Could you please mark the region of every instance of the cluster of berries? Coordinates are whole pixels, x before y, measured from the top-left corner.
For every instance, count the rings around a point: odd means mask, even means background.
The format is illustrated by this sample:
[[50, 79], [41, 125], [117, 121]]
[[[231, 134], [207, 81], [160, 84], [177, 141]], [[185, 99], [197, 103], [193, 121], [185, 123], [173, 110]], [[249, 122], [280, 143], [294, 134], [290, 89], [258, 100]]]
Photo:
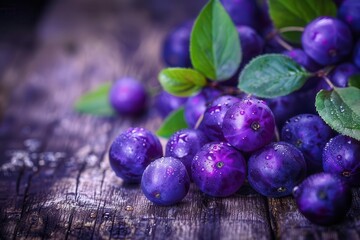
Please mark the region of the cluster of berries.
[[[261, 194], [268, 197], [281, 197], [293, 194], [300, 212], [314, 223], [325, 225], [333, 224], [344, 218], [350, 208], [352, 198], [351, 187], [360, 187], [360, 142], [344, 135], [337, 135], [316, 113], [314, 106], [315, 93], [320, 89], [336, 87], [347, 87], [350, 76], [360, 73], [360, 2], [356, 0], [346, 0], [339, 3], [338, 18], [322, 17], [315, 19], [304, 28], [302, 35], [302, 48], [293, 48], [285, 42], [291, 49], [284, 50], [284, 41], [277, 38], [270, 38], [273, 29], [266, 5], [259, 7], [254, 0], [225, 0], [221, 1], [237, 26], [244, 59], [236, 75], [253, 58], [263, 53], [275, 52], [287, 55], [310, 72], [317, 72], [322, 69], [328, 69], [326, 80], [320, 77], [313, 77], [299, 90], [287, 96], [264, 100], [251, 97], [235, 91], [231, 94], [223, 90], [238, 84], [235, 77], [223, 82], [217, 88], [205, 87], [197, 95], [186, 98], [177, 97], [163, 91], [156, 97], [156, 107], [163, 118], [178, 107], [184, 106], [184, 117], [189, 127], [176, 132], [170, 137], [166, 145], [164, 155], [159, 139], [151, 132], [143, 128], [131, 128], [120, 134], [114, 141], [109, 151], [110, 164], [116, 174], [126, 182], [133, 183], [140, 183], [145, 196], [151, 201], [160, 205], [171, 205], [181, 201], [187, 194], [191, 181], [205, 194], [216, 197], [225, 197], [233, 194], [240, 189], [247, 180], [251, 187]], [[170, 66], [187, 67], [191, 65], [189, 54], [189, 44], [192, 22], [186, 22], [173, 30], [165, 40], [163, 51], [164, 62]], [[146, 102], [146, 92], [140, 84], [128, 79], [114, 85], [110, 95], [110, 103], [121, 113], [136, 113], [143, 110]]]

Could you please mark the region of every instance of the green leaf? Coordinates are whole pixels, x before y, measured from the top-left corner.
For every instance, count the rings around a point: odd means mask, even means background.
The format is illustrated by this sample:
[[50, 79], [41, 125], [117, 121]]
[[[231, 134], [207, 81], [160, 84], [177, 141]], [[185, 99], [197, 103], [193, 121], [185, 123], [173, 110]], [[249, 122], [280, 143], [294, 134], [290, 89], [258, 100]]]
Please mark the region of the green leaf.
[[321, 117], [328, 125], [341, 134], [349, 136], [358, 140], [360, 140], [360, 89], [353, 87], [349, 87], [347, 88], [335, 88], [331, 91], [322, 90], [317, 94], [316, 99], [316, 109]]
[[100, 116], [110, 116], [115, 115], [115, 113], [110, 104], [108, 99], [109, 91], [111, 86], [110, 82], [100, 86], [96, 89], [85, 94], [78, 99], [74, 106], [75, 110], [79, 112], [84, 113]]
[[[286, 27], [304, 27], [313, 20], [318, 17], [323, 16], [336, 16], [337, 9], [335, 4], [334, 4], [333, 0], [269, 0], [269, 5], [270, 15], [273, 21], [276, 28], [279, 29]], [[301, 37], [301, 32], [288, 32], [283, 34], [283, 37], [287, 40], [296, 43], [300, 43]]]
[[302, 87], [310, 75], [307, 71], [294, 61], [288, 57], [280, 54], [269, 54], [260, 56], [252, 60], [243, 70], [239, 78], [239, 83], [238, 87], [242, 90], [250, 94], [254, 94], [256, 96], [264, 98], [271, 98], [286, 95]]
[[181, 107], [179, 109], [175, 110], [165, 119], [163, 123], [157, 131], [156, 134], [159, 136], [163, 137], [168, 138], [174, 133], [179, 130], [183, 129], [188, 128], [188, 126], [185, 120], [184, 115], [184, 109], [185, 108]]
[[206, 85], [206, 78], [200, 73], [195, 70], [191, 69], [179, 68], [168, 68], [161, 71], [159, 75], [159, 79], [160, 83], [165, 90], [170, 93], [177, 96], [188, 96], [193, 94], [198, 91], [204, 86]]
[[352, 75], [349, 80], [349, 86], [356, 87], [356, 88], [360, 88], [360, 74], [354, 74], [356, 75]]
[[212, 80], [225, 80], [234, 75], [240, 64], [242, 55], [241, 50], [239, 36], [235, 26], [226, 11], [218, 0], [210, 0], [205, 6], [196, 20], [191, 34], [190, 51], [191, 60], [194, 67], [208, 78]]

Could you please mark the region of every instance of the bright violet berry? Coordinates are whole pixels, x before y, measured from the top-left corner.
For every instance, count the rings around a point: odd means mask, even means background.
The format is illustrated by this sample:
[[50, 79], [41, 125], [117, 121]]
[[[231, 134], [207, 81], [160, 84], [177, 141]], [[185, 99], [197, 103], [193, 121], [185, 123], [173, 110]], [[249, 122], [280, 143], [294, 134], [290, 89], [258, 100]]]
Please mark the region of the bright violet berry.
[[163, 90], [156, 96], [155, 101], [155, 106], [158, 112], [160, 113], [161, 117], [165, 118], [168, 115], [173, 111], [184, 105], [187, 99], [186, 97], [181, 97], [175, 96]]
[[345, 0], [341, 5], [339, 9], [338, 10], [338, 17], [349, 25], [352, 31], [356, 34], [360, 34], [360, 14], [359, 16], [360, 10], [360, 1], [356, 0]]
[[299, 186], [294, 188], [293, 194], [300, 213], [302, 213], [307, 219], [316, 224], [323, 225], [331, 225], [339, 222], [344, 219], [351, 206], [352, 198], [351, 188], [340, 178], [334, 174], [324, 173], [317, 173], [319, 174], [312, 175], [305, 179]]
[[125, 182], [132, 183], [136, 183], [140, 182], [143, 172], [147, 166], [149, 164], [156, 159], [162, 157], [162, 147], [160, 142], [158, 138], [151, 132], [143, 128], [131, 128], [126, 131], [122, 133], [115, 139], [110, 148], [109, 155], [110, 164], [112, 168], [118, 177], [122, 178]]
[[192, 163], [192, 175], [194, 183], [198, 186], [201, 191], [211, 196], [218, 197], [225, 197], [233, 194], [238, 191], [245, 181], [246, 173], [246, 163], [244, 157], [235, 149], [227, 143], [217, 143], [215, 142], [204, 145], [200, 151], [195, 156]]
[[188, 21], [176, 27], [167, 35], [163, 44], [163, 57], [164, 61], [168, 66], [173, 67], [191, 67], [190, 53], [189, 50], [190, 40], [190, 36], [193, 24], [193, 21]]
[[356, 140], [346, 136], [342, 135], [338, 135], [330, 140], [326, 145], [323, 152], [323, 164], [324, 172], [332, 173], [337, 175], [345, 181], [352, 186], [360, 186], [360, 142]]
[[281, 140], [292, 144], [298, 148], [303, 154], [307, 163], [308, 173], [313, 173], [317, 172], [322, 171], [322, 151], [326, 144], [332, 136], [333, 132], [331, 129], [319, 116], [311, 114], [301, 114], [296, 116], [295, 116], [288, 120], [283, 127], [281, 133]]
[[273, 114], [269, 107], [268, 107], [264, 101], [250, 98], [246, 98], [235, 104], [225, 113], [223, 124], [223, 132], [224, 136], [229, 143], [236, 148], [242, 151], [249, 152], [256, 150], [271, 142], [274, 136], [275, 126], [275, 122]]
[[141, 188], [145, 196], [152, 202], [159, 205], [172, 205], [177, 203], [181, 201], [187, 194], [189, 190], [190, 184], [190, 179], [186, 169], [182, 162], [175, 158], [171, 157], [163, 157], [156, 160], [148, 165], [145, 170], [142, 176], [141, 183]]
[[331, 17], [319, 17], [306, 26], [302, 36], [302, 44], [303, 48], [307, 55], [308, 55], [317, 62], [322, 65], [328, 65], [338, 63], [350, 54], [352, 50], [353, 44], [353, 39], [352, 34], [349, 28], [346, 24], [339, 20]]
[[112, 87], [111, 87], [109, 95], [109, 99], [110, 103], [114, 110], [120, 114], [126, 114], [133, 115], [141, 113], [145, 109], [147, 100], [147, 93], [143, 84], [133, 78], [129, 77], [125, 77], [116, 81]]
[[292, 193], [292, 189], [302, 181], [306, 176], [306, 163], [302, 154], [297, 148], [290, 144], [283, 142], [278, 142], [276, 143], [272, 143], [257, 151], [251, 156], [248, 162], [248, 179], [249, 183], [256, 191], [265, 196], [270, 197], [281, 197], [289, 195]]
[[240, 101], [239, 98], [228, 95], [224, 95], [214, 100], [207, 108], [204, 113], [203, 118], [199, 126], [199, 129], [202, 130], [211, 141], [226, 141], [222, 131], [222, 126], [224, 117], [228, 109], [235, 103]]
[[194, 156], [201, 148], [204, 145], [208, 142], [208, 140], [202, 131], [193, 129], [183, 129], [174, 133], [169, 139], [166, 145], [165, 156], [168, 157], [174, 157], [180, 160], [185, 166], [187, 170], [191, 179], [191, 164]]

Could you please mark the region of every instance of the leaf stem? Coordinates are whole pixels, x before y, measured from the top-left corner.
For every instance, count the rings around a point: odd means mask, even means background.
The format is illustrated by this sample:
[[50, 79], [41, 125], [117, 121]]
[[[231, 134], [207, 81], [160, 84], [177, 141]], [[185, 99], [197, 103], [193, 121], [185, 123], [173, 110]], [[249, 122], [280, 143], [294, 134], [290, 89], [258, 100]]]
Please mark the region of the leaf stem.
[[278, 30], [280, 32], [278, 33], [294, 32], [302, 32], [304, 31], [304, 27], [290, 26], [289, 27], [285, 27], [281, 28]]

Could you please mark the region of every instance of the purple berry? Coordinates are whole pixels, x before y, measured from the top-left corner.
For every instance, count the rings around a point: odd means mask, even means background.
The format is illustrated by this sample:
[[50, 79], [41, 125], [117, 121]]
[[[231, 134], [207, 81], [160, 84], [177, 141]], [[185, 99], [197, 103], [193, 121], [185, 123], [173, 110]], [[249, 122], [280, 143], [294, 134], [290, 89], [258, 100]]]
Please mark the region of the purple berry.
[[359, 35], [360, 33], [360, 14], [359, 16], [360, 8], [360, 1], [358, 0], [345, 0], [340, 6], [338, 10], [338, 18], [345, 22], [349, 25], [351, 29], [354, 33]]
[[144, 194], [150, 201], [156, 204], [161, 205], [172, 205], [177, 203], [181, 201], [187, 194], [189, 190], [190, 184], [190, 179], [187, 172], [185, 166], [178, 159], [171, 157], [162, 157], [149, 164], [146, 168], [142, 176], [141, 183], [141, 187]]
[[[350, 63], [343, 63], [339, 65], [329, 74], [329, 76], [328, 77], [335, 87], [342, 87], [340, 88], [348, 87], [348, 82], [351, 76], [355, 75], [360, 73], [360, 71], [354, 64]], [[331, 87], [327, 84], [325, 80], [321, 80], [318, 84], [316, 88], [318, 90], [324, 89], [327, 90], [331, 90]]]
[[292, 189], [306, 177], [306, 163], [302, 153], [297, 148], [290, 144], [283, 142], [275, 142], [277, 143], [272, 143], [257, 151], [251, 156], [248, 162], [248, 179], [249, 183], [256, 191], [265, 196], [270, 197], [281, 197], [289, 195], [292, 193]]
[[337, 175], [349, 184], [353, 186], [360, 186], [360, 142], [356, 140], [346, 136], [342, 135], [338, 135], [330, 140], [326, 145], [323, 152], [323, 164], [324, 172], [332, 173]]
[[307, 219], [316, 224], [323, 225], [331, 225], [340, 222], [345, 217], [351, 206], [352, 198], [351, 188], [340, 178], [335, 175], [327, 173], [317, 173], [319, 174], [312, 175], [305, 179], [299, 186], [294, 188], [293, 194], [299, 210]]
[[204, 133], [198, 130], [192, 129], [184, 129], [174, 133], [169, 139], [166, 145], [165, 156], [168, 157], [174, 157], [180, 160], [185, 166], [187, 170], [191, 179], [191, 164], [194, 156], [200, 149], [204, 145], [209, 141], [204, 134]]
[[201, 191], [211, 196], [218, 197], [225, 197], [234, 194], [244, 184], [246, 173], [246, 163], [244, 157], [235, 149], [227, 143], [214, 143], [205, 144], [200, 151], [195, 156], [192, 163], [192, 175], [194, 183], [198, 186]]
[[314, 72], [320, 69], [322, 67], [312, 59], [301, 49], [292, 49], [294, 50], [285, 51], [283, 54], [290, 57], [291, 58], [300, 65], [304, 67], [307, 70], [311, 72]]
[[244, 25], [249, 26], [255, 29], [259, 28], [258, 27], [258, 17], [259, 19], [260, 12], [256, 3], [256, 1], [252, 0], [221, 0], [222, 3], [224, 7], [232, 19], [235, 25]]
[[163, 119], [173, 111], [184, 105], [187, 99], [186, 97], [181, 97], [175, 96], [163, 90], [156, 96], [155, 101], [155, 106], [157, 110], [160, 114]]
[[146, 105], [147, 97], [147, 93], [143, 84], [133, 78], [129, 77], [123, 77], [115, 82], [113, 86], [111, 87], [109, 95], [109, 99], [110, 103], [114, 110], [120, 114], [126, 114], [133, 115], [141, 113], [145, 109]]
[[227, 141], [233, 146], [241, 151], [250, 152], [260, 148], [271, 142], [274, 136], [275, 124], [274, 116], [270, 109], [265, 103], [264, 101], [250, 98], [246, 98], [235, 104], [226, 112], [223, 122], [223, 134]]
[[109, 155], [110, 164], [112, 168], [115, 172], [117, 176], [122, 178], [126, 182], [131, 183], [135, 183], [140, 182], [144, 169], [154, 160], [162, 156], [162, 147], [160, 142], [158, 138], [151, 132], [143, 128], [131, 128], [126, 131], [122, 133], [115, 139], [110, 148]]
[[319, 116], [311, 114], [301, 114], [291, 118], [283, 127], [281, 133], [281, 140], [292, 144], [298, 148], [303, 154], [307, 163], [308, 173], [312, 173], [322, 171], [322, 152], [325, 145], [329, 140], [332, 136], [333, 133], [331, 129]]
[[199, 126], [199, 130], [202, 130], [211, 141], [226, 141], [222, 131], [222, 126], [224, 117], [228, 109], [235, 103], [240, 101], [240, 99], [236, 97], [225, 95], [226, 96], [221, 96], [213, 101], [207, 108], [205, 112], [202, 120]]
[[242, 53], [242, 65], [244, 65], [248, 63], [251, 59], [261, 54], [263, 50], [264, 46], [264, 40], [259, 36], [255, 30], [250, 27], [246, 26], [238, 26], [237, 29], [240, 38]]
[[[296, 115], [304, 113], [317, 113], [314, 109], [314, 99], [315, 99], [312, 95], [313, 90], [305, 92], [295, 92], [288, 95], [265, 100], [269, 107], [273, 112], [278, 129], [281, 129], [286, 121], [290, 118]], [[299, 104], [300, 101], [303, 104]]]
[[208, 104], [221, 94], [222, 93], [218, 90], [211, 88], [203, 88], [201, 92], [194, 96], [188, 98], [185, 104], [184, 109], [184, 117], [187, 123], [190, 128], [194, 128], [199, 119], [205, 111]]
[[189, 50], [190, 40], [190, 36], [193, 24], [193, 21], [188, 21], [176, 27], [166, 36], [163, 46], [163, 57], [164, 61], [168, 66], [173, 67], [191, 67], [190, 53]]
[[317, 62], [322, 65], [328, 65], [337, 63], [342, 60], [351, 53], [353, 45], [353, 38], [351, 32], [349, 28], [346, 24], [339, 20], [331, 17], [319, 17], [306, 26], [302, 36], [302, 44], [303, 48], [307, 55], [308, 55]]
[[360, 68], [360, 38], [356, 43], [355, 48], [354, 46], [353, 60], [354, 64], [359, 68]]

